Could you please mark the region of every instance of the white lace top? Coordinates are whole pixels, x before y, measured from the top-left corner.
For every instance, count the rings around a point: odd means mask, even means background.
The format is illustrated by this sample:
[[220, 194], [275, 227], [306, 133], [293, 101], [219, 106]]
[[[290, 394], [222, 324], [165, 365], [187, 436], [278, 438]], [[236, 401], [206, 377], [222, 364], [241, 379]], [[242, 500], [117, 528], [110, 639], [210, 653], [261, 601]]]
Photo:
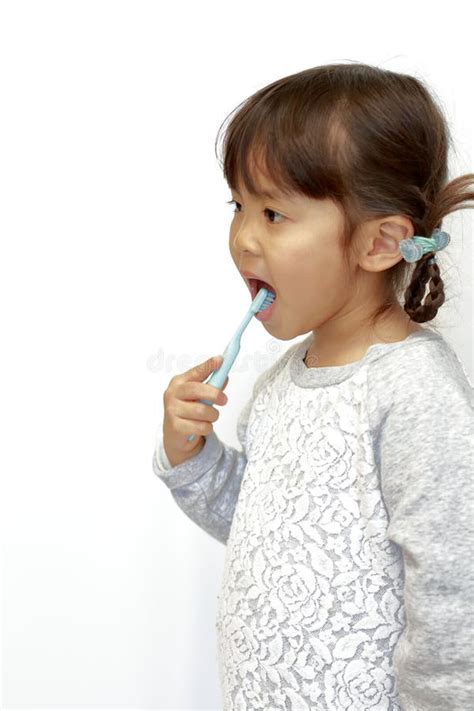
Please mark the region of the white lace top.
[[372, 345], [361, 360], [344, 366], [307, 368], [303, 360], [313, 335], [291, 346], [256, 382], [253, 393], [239, 418], [237, 430], [242, 452], [221, 442], [213, 431], [198, 455], [171, 469], [160, 438], [152, 465], [186, 515], [227, 547], [217, 618], [218, 662], [224, 710], [461, 711], [473, 708], [474, 678], [473, 599], [474, 584], [473, 389], [455, 352], [439, 334], [426, 328], [397, 343]]

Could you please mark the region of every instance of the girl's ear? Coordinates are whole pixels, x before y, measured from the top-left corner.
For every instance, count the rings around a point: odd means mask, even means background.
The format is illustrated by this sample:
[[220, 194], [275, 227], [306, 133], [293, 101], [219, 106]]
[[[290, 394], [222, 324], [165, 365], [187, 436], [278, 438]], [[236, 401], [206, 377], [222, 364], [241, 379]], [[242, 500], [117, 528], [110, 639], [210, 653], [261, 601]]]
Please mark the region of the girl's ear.
[[403, 258], [400, 252], [399, 245], [400, 241], [411, 237], [414, 233], [414, 226], [410, 219], [401, 215], [395, 215], [391, 217], [385, 217], [381, 219], [371, 219], [365, 224], [359, 249], [358, 264], [364, 270], [372, 272], [387, 270]]
[[380, 223], [379, 228], [379, 232], [373, 244], [373, 251], [368, 254], [377, 254], [381, 252], [393, 252], [399, 250], [399, 242], [409, 236], [410, 229], [407, 225], [395, 220], [391, 220]]
[[371, 256], [384, 253], [391, 256], [395, 256], [399, 254], [399, 242], [404, 239], [411, 236], [412, 231], [411, 224], [406, 224], [405, 219], [401, 217], [401, 220], [385, 220], [378, 225], [378, 230], [371, 246], [371, 250], [367, 254]]
[[395, 238], [387, 236], [382, 236], [380, 237], [376, 237], [372, 245], [372, 249], [368, 253], [369, 256], [373, 256], [382, 253], [396, 253], [399, 248], [399, 242]]

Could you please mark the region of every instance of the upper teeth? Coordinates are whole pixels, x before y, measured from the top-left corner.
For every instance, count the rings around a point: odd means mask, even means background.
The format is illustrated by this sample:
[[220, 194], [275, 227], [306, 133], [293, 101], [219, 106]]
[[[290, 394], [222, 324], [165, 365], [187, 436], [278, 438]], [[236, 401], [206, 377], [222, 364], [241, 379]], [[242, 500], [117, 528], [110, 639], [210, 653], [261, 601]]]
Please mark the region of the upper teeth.
[[265, 288], [272, 291], [272, 293], [275, 293], [273, 287], [263, 280], [258, 278], [253, 277], [249, 277], [248, 280], [251, 287], [257, 294], [260, 288]]

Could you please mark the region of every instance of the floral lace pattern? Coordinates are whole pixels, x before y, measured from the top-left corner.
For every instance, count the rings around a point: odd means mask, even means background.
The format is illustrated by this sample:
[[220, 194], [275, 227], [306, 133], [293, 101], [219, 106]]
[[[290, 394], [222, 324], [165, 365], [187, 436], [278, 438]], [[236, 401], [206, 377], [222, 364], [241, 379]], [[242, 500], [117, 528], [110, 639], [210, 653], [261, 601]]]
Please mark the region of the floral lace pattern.
[[248, 460], [228, 540], [222, 585], [218, 600], [217, 628], [219, 672], [225, 710], [246, 711], [250, 709], [308, 711], [313, 710], [402, 711], [393, 675], [393, 649], [404, 627], [403, 586], [404, 570], [401, 552], [387, 537], [388, 517], [381, 493], [365, 405], [367, 400], [365, 367], [356, 370], [353, 375], [337, 387], [298, 389], [289, 376], [287, 360], [257, 395], [246, 430]]

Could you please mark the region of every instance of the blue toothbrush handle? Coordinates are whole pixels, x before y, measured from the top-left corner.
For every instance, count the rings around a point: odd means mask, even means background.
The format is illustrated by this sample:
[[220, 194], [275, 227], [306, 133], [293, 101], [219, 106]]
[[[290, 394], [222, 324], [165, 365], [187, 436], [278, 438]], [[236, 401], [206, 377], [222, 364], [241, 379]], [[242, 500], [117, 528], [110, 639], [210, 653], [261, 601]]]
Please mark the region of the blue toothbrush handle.
[[[222, 389], [231, 368], [240, 350], [240, 331], [238, 330], [226, 348], [223, 354], [223, 361], [220, 367], [211, 374], [206, 383], [212, 385], [218, 389]], [[202, 399], [198, 401], [211, 406], [215, 404], [211, 401]], [[187, 441], [193, 441], [196, 435], [192, 434], [187, 437]]]
[[[253, 316], [271, 305], [276, 297], [273, 292], [265, 288], [261, 288], [258, 292], [245, 316], [225, 350], [223, 354], [223, 362], [219, 368], [211, 374], [206, 383], [214, 386], [219, 389], [222, 389], [228, 374], [240, 350], [240, 340], [242, 334], [250, 322]], [[199, 401], [208, 405], [213, 406], [213, 402], [203, 399]], [[193, 434], [187, 437], [188, 442], [194, 440], [196, 435]]]

